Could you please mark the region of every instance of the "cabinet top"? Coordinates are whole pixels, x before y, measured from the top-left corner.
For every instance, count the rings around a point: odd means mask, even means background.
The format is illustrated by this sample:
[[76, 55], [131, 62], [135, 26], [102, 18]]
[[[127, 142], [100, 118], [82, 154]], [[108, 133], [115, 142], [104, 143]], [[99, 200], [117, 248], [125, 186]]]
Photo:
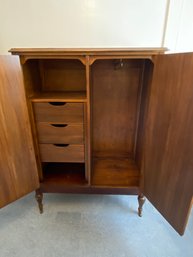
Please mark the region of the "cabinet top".
[[79, 59], [85, 66], [88, 62], [90, 66], [95, 60], [100, 59], [132, 58], [141, 59], [152, 59], [152, 57], [159, 54], [163, 54], [168, 48], [13, 48], [8, 51], [15, 55], [19, 55], [22, 64], [24, 64], [27, 60], [32, 59]]
[[51, 55], [56, 55], [60, 56], [65, 55], [124, 55], [122, 54], [127, 55], [145, 54], [153, 55], [163, 53], [168, 50], [166, 49], [168, 48], [160, 48], [156, 47], [158, 48], [13, 48], [8, 51], [12, 53], [12, 54], [17, 55], [46, 55], [53, 56]]

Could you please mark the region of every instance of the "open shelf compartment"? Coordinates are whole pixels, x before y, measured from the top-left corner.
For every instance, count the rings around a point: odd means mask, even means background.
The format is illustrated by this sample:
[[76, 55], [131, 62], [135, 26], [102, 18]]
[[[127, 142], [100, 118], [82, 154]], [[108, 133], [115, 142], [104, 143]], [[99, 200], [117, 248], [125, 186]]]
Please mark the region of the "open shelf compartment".
[[83, 163], [43, 163], [43, 179], [42, 183], [49, 185], [53, 185], [58, 186], [56, 185], [71, 186], [79, 185], [83, 186], [87, 185], [87, 182], [85, 176], [85, 164]]
[[84, 64], [78, 59], [29, 59], [23, 66], [24, 77], [26, 82], [26, 89], [27, 97], [35, 102], [42, 101], [55, 101], [82, 102], [86, 102], [86, 68]]
[[91, 169], [92, 169], [91, 182], [92, 186], [111, 187], [119, 188], [118, 187], [128, 188], [131, 187], [139, 187], [140, 175], [139, 168], [140, 168], [136, 160], [136, 154], [138, 123], [140, 112], [142, 85], [142, 80], [144, 65], [143, 60], [133, 60], [129, 59], [121, 60], [103, 60], [101, 59], [94, 62], [91, 68], [91, 114], [92, 112], [91, 139], [92, 162]]
[[92, 185], [97, 186], [121, 187], [128, 187], [139, 186], [139, 182], [140, 174], [139, 170], [135, 163], [132, 159], [120, 158], [119, 159], [113, 158], [94, 158], [93, 161]]

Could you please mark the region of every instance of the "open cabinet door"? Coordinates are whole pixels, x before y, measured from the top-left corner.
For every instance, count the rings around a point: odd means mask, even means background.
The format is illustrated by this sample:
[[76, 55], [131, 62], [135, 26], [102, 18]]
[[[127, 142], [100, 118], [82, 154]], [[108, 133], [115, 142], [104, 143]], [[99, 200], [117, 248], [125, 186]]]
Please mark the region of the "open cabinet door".
[[144, 152], [144, 193], [150, 201], [159, 211], [179, 234], [183, 235], [191, 206], [191, 201], [193, 194], [193, 53], [186, 54], [176, 54], [156, 56], [154, 66], [152, 85], [151, 86], [146, 128], [146, 132]]
[[18, 57], [8, 56], [0, 56], [0, 208], [28, 193], [38, 188], [39, 184], [35, 156], [33, 148], [32, 137], [28, 115], [23, 83], [22, 73]]

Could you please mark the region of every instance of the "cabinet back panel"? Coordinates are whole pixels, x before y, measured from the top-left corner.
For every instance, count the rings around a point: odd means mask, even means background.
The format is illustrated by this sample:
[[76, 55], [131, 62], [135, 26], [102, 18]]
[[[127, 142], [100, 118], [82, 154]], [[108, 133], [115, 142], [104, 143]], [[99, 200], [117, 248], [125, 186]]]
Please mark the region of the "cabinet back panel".
[[95, 158], [96, 157], [110, 156], [121, 157], [134, 157], [135, 139], [137, 124], [137, 120], [139, 109], [140, 91], [141, 78], [143, 63], [141, 60], [123, 60], [122, 64], [119, 64], [117, 60], [97, 60], [92, 66], [92, 79], [91, 77], [92, 90], [91, 94], [92, 100], [92, 145]]
[[43, 83], [43, 88], [42, 86], [43, 91], [85, 91], [86, 89], [86, 77], [85, 66], [78, 60], [44, 60], [40, 62], [41, 71]]

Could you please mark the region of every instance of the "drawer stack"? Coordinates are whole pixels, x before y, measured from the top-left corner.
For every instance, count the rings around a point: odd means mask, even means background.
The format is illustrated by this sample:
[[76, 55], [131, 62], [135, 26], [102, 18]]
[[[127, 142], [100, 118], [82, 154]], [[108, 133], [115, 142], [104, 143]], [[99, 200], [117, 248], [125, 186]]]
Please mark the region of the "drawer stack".
[[39, 143], [40, 155], [42, 162], [68, 162], [83, 163], [85, 162], [84, 145], [84, 103], [53, 102], [38, 102], [33, 104]]

